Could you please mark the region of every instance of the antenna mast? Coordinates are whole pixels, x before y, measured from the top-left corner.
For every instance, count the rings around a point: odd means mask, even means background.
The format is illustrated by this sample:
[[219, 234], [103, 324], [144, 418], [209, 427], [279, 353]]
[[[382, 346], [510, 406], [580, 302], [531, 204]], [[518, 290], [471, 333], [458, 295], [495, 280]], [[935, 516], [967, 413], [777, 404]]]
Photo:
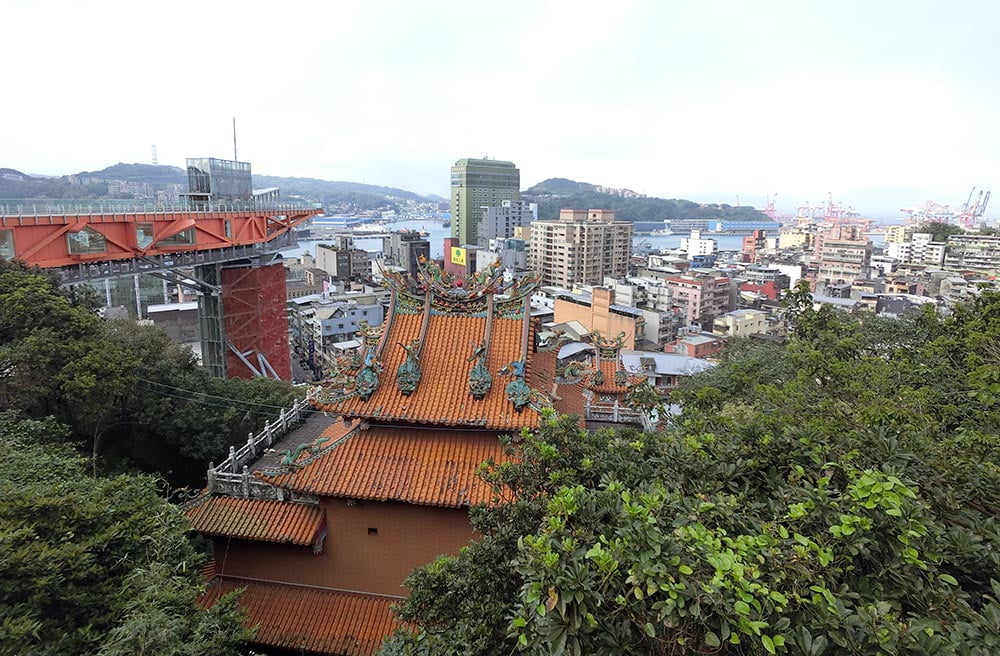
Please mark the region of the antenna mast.
[[234, 116], [233, 119], [233, 137], [234, 157], [234, 161], [238, 161], [237, 152], [236, 128], [236, 121]]

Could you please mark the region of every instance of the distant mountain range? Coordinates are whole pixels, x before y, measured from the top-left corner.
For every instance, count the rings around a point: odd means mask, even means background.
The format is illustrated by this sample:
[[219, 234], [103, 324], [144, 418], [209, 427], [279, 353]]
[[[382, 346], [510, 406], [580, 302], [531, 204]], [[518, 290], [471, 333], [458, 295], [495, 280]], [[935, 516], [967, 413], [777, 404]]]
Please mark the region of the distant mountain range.
[[[109, 196], [107, 181], [122, 181], [149, 185], [152, 189], [165, 188], [169, 185], [187, 186], [186, 170], [175, 166], [119, 163], [97, 171], [85, 171], [66, 176], [56, 177], [32, 176], [12, 168], [0, 168], [0, 198], [36, 199], [51, 198], [98, 198]], [[332, 207], [349, 205], [359, 209], [394, 206], [396, 201], [412, 200], [438, 203], [447, 201], [438, 196], [425, 196], [402, 189], [351, 182], [329, 181], [311, 178], [253, 175], [254, 188], [279, 187], [284, 197], [300, 197]]]
[[[539, 204], [539, 218], [557, 218], [561, 208], [592, 209], [614, 209], [619, 219], [643, 223], [661, 223], [673, 219], [728, 219], [767, 220], [766, 216], [752, 207], [697, 203], [685, 200], [647, 197], [627, 189], [617, 189], [561, 178], [550, 178], [523, 191], [522, 199]], [[175, 166], [119, 163], [98, 171], [81, 172], [69, 176], [55, 177], [32, 176], [10, 168], [0, 168], [0, 198], [14, 199], [49, 198], [100, 198], [109, 196], [109, 180], [149, 185], [149, 190], [166, 189], [168, 185], [187, 185], [186, 170]], [[423, 195], [397, 188], [342, 181], [330, 181], [312, 178], [268, 176], [254, 174], [254, 188], [279, 187], [283, 197], [297, 197], [320, 203], [335, 211], [345, 211], [397, 207], [400, 201], [416, 201], [437, 203], [442, 210], [447, 209], [448, 200], [436, 195]]]
[[727, 204], [703, 204], [681, 199], [666, 199], [647, 197], [627, 189], [614, 189], [563, 178], [549, 178], [521, 192], [522, 200], [538, 203], [540, 219], [557, 219], [561, 208], [590, 209], [610, 209], [616, 211], [616, 218], [639, 223], [657, 223], [661, 228], [663, 221], [677, 219], [770, 220], [765, 214], [750, 206], [731, 206]]

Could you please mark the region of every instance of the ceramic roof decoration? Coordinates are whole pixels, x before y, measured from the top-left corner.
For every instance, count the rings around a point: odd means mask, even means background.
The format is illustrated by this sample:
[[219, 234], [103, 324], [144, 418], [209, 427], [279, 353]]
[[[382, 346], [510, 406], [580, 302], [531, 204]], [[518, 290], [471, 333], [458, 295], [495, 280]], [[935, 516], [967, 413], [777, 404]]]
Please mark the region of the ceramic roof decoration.
[[[521, 413], [528, 406], [535, 410], [551, 404], [544, 390], [532, 389], [524, 377], [532, 367], [533, 328], [528, 310], [530, 297], [538, 281], [533, 277], [506, 280], [501, 270], [492, 266], [467, 278], [452, 274], [429, 262], [419, 270], [416, 283], [398, 273], [386, 272], [384, 279], [391, 292], [390, 310], [378, 336], [366, 336], [367, 349], [362, 366], [354, 370], [338, 369], [313, 402], [317, 409], [379, 422], [401, 421], [409, 423], [460, 426], [504, 430], [538, 426], [537, 412]], [[493, 385], [493, 377], [502, 371], [518, 371], [502, 390]], [[382, 370], [396, 372], [396, 386], [379, 384]], [[472, 354], [460, 347], [462, 343], [472, 345]], [[521, 363], [512, 370], [512, 362]]]

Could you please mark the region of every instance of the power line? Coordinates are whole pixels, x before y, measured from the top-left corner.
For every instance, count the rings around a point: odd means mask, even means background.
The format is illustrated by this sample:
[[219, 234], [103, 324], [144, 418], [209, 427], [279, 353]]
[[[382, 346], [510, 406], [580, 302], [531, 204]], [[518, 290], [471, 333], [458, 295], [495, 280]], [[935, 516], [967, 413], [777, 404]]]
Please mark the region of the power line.
[[288, 409], [284, 406], [280, 406], [236, 399], [217, 395], [210, 394], [203, 392], [181, 388], [167, 384], [149, 380], [140, 377], [138, 380], [151, 384], [172, 389], [183, 392], [200, 395], [217, 399], [223, 400], [234, 403], [239, 403], [281, 410]]
[[217, 403], [207, 400], [181, 396], [172, 394], [163, 390], [152, 389], [151, 392], [168, 397], [220, 408], [231, 409], [240, 412], [268, 417], [272, 417], [274, 413], [270, 413], [261, 411], [230, 406], [225, 404]]

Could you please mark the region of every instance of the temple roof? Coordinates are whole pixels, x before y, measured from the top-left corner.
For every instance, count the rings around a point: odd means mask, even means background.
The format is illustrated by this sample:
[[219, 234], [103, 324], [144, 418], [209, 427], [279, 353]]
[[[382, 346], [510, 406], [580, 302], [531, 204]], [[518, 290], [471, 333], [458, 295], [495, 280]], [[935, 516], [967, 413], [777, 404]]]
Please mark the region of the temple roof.
[[294, 466], [260, 472], [258, 476], [271, 484], [305, 494], [385, 501], [392, 500], [415, 504], [451, 507], [460, 507], [491, 501], [491, 487], [477, 476], [478, 465], [489, 459], [499, 462], [509, 461], [496, 434], [490, 432], [381, 427], [351, 432], [316, 455], [300, 459]]
[[534, 427], [538, 425], [538, 414], [527, 409], [519, 412], [509, 400], [505, 391], [506, 378], [497, 373], [519, 357], [523, 321], [512, 319], [494, 319], [486, 367], [494, 375], [494, 382], [481, 400], [470, 395], [467, 379], [471, 365], [468, 360], [476, 343], [482, 339], [486, 323], [485, 317], [431, 315], [420, 360], [421, 380], [414, 392], [407, 396], [401, 393], [392, 377], [407, 358], [407, 353], [398, 345], [408, 343], [420, 334], [422, 319], [420, 315], [401, 314], [394, 318], [383, 356], [383, 380], [368, 400], [356, 396], [320, 405], [321, 409], [350, 417], [365, 417], [383, 421], [398, 421], [453, 426], [473, 426], [488, 429], [517, 429], [523, 426]]
[[629, 384], [633, 382], [634, 376], [629, 376], [623, 379], [624, 370], [620, 365], [620, 360], [617, 356], [613, 360], [602, 359], [597, 363], [600, 371], [603, 375], [603, 380], [594, 380], [592, 376], [588, 388], [595, 392], [603, 394], [624, 394], [628, 392]]
[[383, 640], [401, 625], [392, 612], [390, 607], [402, 598], [226, 577], [214, 581], [200, 601], [203, 607], [211, 607], [221, 596], [240, 588], [244, 588], [238, 604], [247, 612], [247, 626], [258, 626], [253, 643], [296, 651], [351, 656], [370, 656], [378, 650]]
[[260, 541], [309, 545], [314, 543], [325, 519], [323, 512], [318, 506], [299, 503], [205, 495], [185, 508], [185, 512], [194, 529], [204, 534]]
[[391, 307], [384, 325], [376, 329], [364, 328], [365, 354], [352, 362], [345, 358], [314, 403], [318, 408], [351, 418], [359, 417], [381, 422], [399, 422], [507, 430], [538, 426], [537, 410], [551, 403], [542, 391], [531, 387], [526, 381], [532, 368], [533, 328], [528, 310], [530, 294], [536, 284], [530, 279], [505, 281], [502, 274], [493, 268], [467, 278], [458, 278], [429, 265], [421, 272], [421, 282], [416, 285], [398, 276], [385, 274], [392, 293]]

